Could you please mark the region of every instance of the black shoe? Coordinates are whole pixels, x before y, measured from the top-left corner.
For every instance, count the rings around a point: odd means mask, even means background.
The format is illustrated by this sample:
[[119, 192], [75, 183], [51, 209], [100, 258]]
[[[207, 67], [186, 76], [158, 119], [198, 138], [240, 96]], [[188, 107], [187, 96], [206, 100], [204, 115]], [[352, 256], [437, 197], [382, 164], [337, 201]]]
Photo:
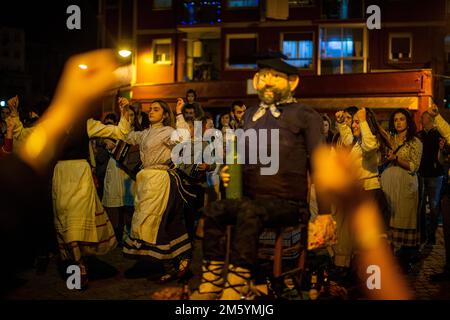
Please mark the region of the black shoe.
[[90, 281], [101, 280], [111, 278], [117, 275], [118, 274], [118, 270], [114, 267], [99, 259], [93, 256], [86, 258], [86, 265], [88, 273], [88, 277]]
[[450, 271], [445, 271], [443, 272], [434, 274], [430, 276], [430, 281], [435, 282], [439, 282], [450, 281]]

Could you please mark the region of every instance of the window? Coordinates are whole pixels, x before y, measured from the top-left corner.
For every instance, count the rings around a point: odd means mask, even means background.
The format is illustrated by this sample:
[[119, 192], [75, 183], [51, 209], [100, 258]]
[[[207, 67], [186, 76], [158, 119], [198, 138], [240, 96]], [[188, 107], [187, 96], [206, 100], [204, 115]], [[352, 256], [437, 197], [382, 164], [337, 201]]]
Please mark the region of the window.
[[257, 34], [233, 34], [231, 35], [227, 35], [226, 57], [227, 63], [228, 68], [244, 69], [248, 68], [252, 69], [256, 68], [256, 59], [255, 54], [257, 51]]
[[412, 62], [412, 35], [408, 33], [389, 33], [389, 60], [392, 62]]
[[320, 61], [319, 74], [333, 74], [356, 73], [366, 72], [367, 59], [365, 46], [366, 40], [366, 29], [362, 27], [322, 27], [320, 30]]
[[315, 6], [315, 0], [289, 0], [288, 3], [289, 3], [289, 7], [308, 7]]
[[354, 19], [363, 18], [364, 10], [363, 1], [359, 0], [323, 0], [322, 9], [322, 13], [325, 19]]
[[301, 69], [312, 69], [313, 65], [313, 51], [314, 46], [313, 41], [313, 32], [305, 33], [286, 33], [283, 35], [282, 46], [282, 52], [288, 57], [287, 62]]
[[172, 6], [172, 0], [153, 0], [153, 9], [170, 9]]
[[259, 3], [259, 0], [228, 0], [228, 7], [231, 8], [252, 7], [258, 7]]
[[158, 64], [170, 64], [171, 62], [171, 39], [156, 39], [154, 40], [153, 41], [153, 63]]

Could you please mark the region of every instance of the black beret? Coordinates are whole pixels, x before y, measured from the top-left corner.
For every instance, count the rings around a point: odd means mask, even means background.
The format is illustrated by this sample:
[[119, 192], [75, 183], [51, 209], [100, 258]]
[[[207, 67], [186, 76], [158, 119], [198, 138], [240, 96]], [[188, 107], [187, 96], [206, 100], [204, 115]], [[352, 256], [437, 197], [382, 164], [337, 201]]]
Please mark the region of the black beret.
[[276, 70], [277, 71], [284, 73], [288, 75], [298, 75], [298, 69], [294, 66], [287, 63], [280, 58], [270, 58], [272, 59], [267, 59], [257, 60], [257, 65], [259, 69], [267, 68]]

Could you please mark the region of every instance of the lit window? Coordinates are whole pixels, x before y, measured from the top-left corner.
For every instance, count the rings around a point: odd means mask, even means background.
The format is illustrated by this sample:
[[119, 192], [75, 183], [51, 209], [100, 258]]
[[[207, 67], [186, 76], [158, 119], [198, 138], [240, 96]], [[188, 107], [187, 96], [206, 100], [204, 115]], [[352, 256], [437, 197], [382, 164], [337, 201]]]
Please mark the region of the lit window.
[[172, 0], [153, 0], [153, 8], [156, 9], [170, 9], [172, 6]]
[[156, 64], [170, 64], [171, 62], [171, 39], [156, 39], [154, 40], [153, 41], [153, 62]]
[[332, 74], [355, 73], [361, 73], [366, 71], [367, 58], [364, 53], [365, 47], [364, 32], [365, 32], [364, 28], [356, 27], [351, 28], [337, 27], [324, 27], [320, 29], [320, 74]]
[[227, 35], [227, 49], [226, 53], [227, 61], [227, 67], [229, 68], [244, 69], [249, 68], [253, 69], [256, 68], [256, 61], [255, 54], [257, 51], [257, 34], [234, 34], [232, 35]]
[[228, 7], [232, 8], [247, 7], [256, 7], [259, 5], [259, 1], [257, 0], [228, 0]]
[[313, 64], [313, 33], [288, 33], [283, 35], [282, 50], [284, 54], [288, 57], [287, 62], [299, 68], [304, 69], [311, 69]]
[[389, 33], [389, 60], [393, 62], [412, 62], [412, 35], [408, 33]]

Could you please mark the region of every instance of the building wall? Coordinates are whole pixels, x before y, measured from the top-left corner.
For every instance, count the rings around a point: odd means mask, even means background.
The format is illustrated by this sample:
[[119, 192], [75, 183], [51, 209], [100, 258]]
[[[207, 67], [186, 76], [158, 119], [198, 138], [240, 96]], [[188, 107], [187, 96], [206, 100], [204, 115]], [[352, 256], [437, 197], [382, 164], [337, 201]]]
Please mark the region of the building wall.
[[[177, 39], [174, 34], [154, 34], [150, 35], [141, 35], [137, 37], [137, 53], [136, 66], [136, 80], [137, 84], [171, 83], [175, 81], [175, 66], [176, 64], [174, 59], [176, 50], [175, 44]], [[165, 39], [170, 38], [172, 43], [171, 52], [172, 62], [169, 64], [153, 64], [153, 50], [152, 45], [154, 39]]]
[[[366, 7], [372, 4], [379, 5], [381, 9], [382, 29], [368, 31], [368, 72], [388, 70], [402, 70], [424, 68], [432, 68], [434, 73], [445, 74], [445, 61], [444, 39], [446, 34], [450, 34], [449, 29], [450, 23], [446, 17], [446, 0], [433, 0], [427, 4], [420, 0], [365, 0]], [[153, 10], [153, 0], [116, 0], [120, 10], [110, 9], [106, 21], [110, 46], [114, 45], [114, 35], [118, 43], [119, 32], [123, 38], [130, 35], [130, 26], [134, 26], [131, 2], [136, 5], [135, 12], [137, 16], [136, 29], [131, 32], [135, 37], [136, 85], [168, 83], [184, 81], [186, 60], [186, 29], [197, 30], [211, 25], [180, 26], [180, 1], [173, 1], [173, 8], [169, 10]], [[259, 8], [232, 9], [223, 4], [221, 19], [222, 23], [213, 25], [221, 28], [221, 46], [220, 81], [244, 81], [253, 77], [255, 70], [230, 69], [226, 67], [226, 36], [231, 34], [254, 33], [258, 34], [258, 51], [280, 50], [281, 33], [310, 31], [314, 32], [314, 67], [310, 70], [298, 70], [301, 76], [317, 75], [318, 70], [319, 26], [323, 24], [336, 23], [365, 22], [364, 19], [332, 21], [326, 20], [322, 14], [321, 1], [317, 0], [315, 6], [289, 9], [289, 21], [277, 21], [265, 18], [260, 14], [264, 11]], [[410, 32], [413, 38], [412, 61], [407, 63], [393, 63], [389, 61], [389, 36], [391, 32]], [[153, 63], [152, 40], [159, 38], [172, 38], [171, 54], [173, 58], [171, 65], [157, 65]], [[435, 90], [439, 95], [441, 90], [439, 81], [435, 81]], [[117, 28], [120, 12], [122, 27]], [[264, 8], [265, 0], [259, 1]]]

